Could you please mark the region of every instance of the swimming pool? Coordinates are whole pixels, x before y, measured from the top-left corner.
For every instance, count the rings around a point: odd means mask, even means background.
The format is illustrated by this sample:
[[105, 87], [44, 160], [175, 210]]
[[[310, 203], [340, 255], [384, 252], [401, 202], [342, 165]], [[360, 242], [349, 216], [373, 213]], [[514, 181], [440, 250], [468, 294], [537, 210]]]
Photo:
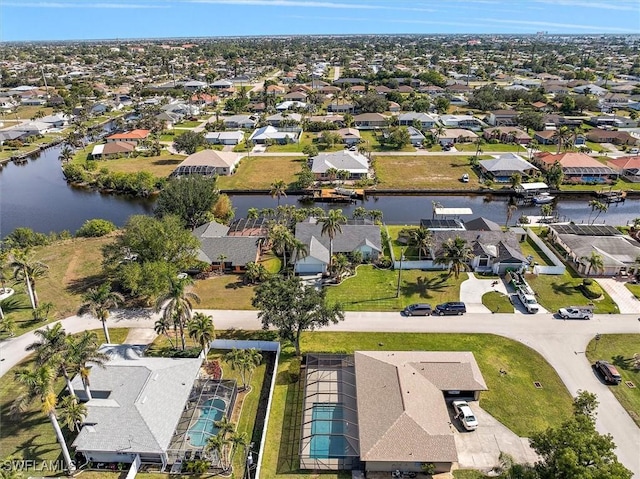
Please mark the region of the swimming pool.
[[341, 404], [333, 403], [314, 403], [312, 411], [312, 419], [310, 447], [309, 457], [317, 459], [328, 458], [340, 458], [345, 457], [346, 444], [344, 435], [343, 409]]
[[195, 447], [204, 447], [207, 443], [209, 437], [217, 434], [218, 430], [214, 423], [222, 419], [226, 411], [226, 405], [225, 401], [219, 398], [214, 398], [206, 401], [200, 409], [200, 414], [199, 418], [192, 427], [188, 430], [189, 442]]

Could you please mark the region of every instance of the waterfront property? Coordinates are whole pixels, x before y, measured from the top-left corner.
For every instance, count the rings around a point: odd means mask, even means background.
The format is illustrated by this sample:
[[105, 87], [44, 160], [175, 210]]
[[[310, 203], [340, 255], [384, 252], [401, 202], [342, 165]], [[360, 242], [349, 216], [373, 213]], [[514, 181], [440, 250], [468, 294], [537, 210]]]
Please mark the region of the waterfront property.
[[617, 171], [618, 171], [623, 178], [634, 183], [640, 183], [640, 155], [635, 155], [633, 156], [628, 156], [612, 159], [608, 161], [608, 164]]
[[554, 164], [558, 163], [562, 168], [565, 182], [584, 183], [605, 183], [609, 181], [617, 180], [619, 173], [588, 155], [584, 153], [576, 152], [567, 152], [558, 154], [554, 154], [547, 152], [541, 152], [534, 155], [532, 161], [544, 171], [549, 170]]
[[137, 145], [148, 138], [151, 133], [150, 130], [141, 129], [137, 129], [126, 132], [114, 134], [106, 137], [106, 143], [117, 142], [128, 142]]
[[130, 142], [117, 141], [104, 144], [98, 144], [94, 146], [91, 153], [91, 157], [94, 159], [104, 159], [126, 157], [128, 157], [135, 151], [136, 145]]
[[515, 153], [507, 153], [492, 159], [479, 161], [479, 165], [483, 174], [494, 181], [504, 183], [510, 181], [513, 175], [518, 174], [524, 179], [535, 176], [539, 172], [538, 168]]
[[244, 155], [236, 153], [205, 149], [188, 156], [171, 174], [171, 176], [179, 176], [197, 174], [207, 176], [227, 176], [233, 174], [237, 166]]
[[335, 176], [331, 177], [330, 172], [334, 174], [341, 170], [349, 172], [349, 179], [356, 179], [367, 178], [369, 171], [369, 160], [365, 156], [358, 152], [352, 151], [339, 151], [328, 153], [321, 153], [311, 159], [311, 170], [317, 180], [334, 180]]
[[420, 472], [425, 464], [432, 464], [436, 472], [449, 472], [459, 459], [446, 403], [453, 399], [479, 400], [480, 392], [488, 389], [473, 354], [469, 352], [391, 351], [356, 351], [353, 355], [337, 354], [309, 354], [306, 359], [300, 452], [300, 468], [305, 469], [327, 470], [360, 469], [368, 473], [393, 471]]

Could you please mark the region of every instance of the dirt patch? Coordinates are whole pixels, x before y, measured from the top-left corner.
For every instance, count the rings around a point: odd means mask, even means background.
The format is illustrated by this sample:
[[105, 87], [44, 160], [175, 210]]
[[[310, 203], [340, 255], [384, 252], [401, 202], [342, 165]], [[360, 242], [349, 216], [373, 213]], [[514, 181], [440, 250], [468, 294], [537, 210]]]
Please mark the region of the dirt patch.
[[70, 284], [72, 280], [77, 279], [75, 272], [76, 267], [78, 262], [78, 253], [74, 252], [68, 264], [66, 269], [62, 280], [62, 284], [66, 286]]

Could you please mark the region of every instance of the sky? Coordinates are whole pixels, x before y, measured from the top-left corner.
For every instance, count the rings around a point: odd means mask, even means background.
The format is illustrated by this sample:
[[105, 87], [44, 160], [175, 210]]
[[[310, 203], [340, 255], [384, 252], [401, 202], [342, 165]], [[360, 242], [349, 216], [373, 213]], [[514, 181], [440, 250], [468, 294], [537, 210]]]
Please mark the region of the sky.
[[574, 34], [640, 34], [640, 0], [0, 0], [0, 41], [35, 41], [58, 40], [152, 38], [264, 35], [341, 34], [378, 34], [411, 33], [424, 34], [473, 33], [479, 34], [500, 33], [528, 34], [539, 32]]

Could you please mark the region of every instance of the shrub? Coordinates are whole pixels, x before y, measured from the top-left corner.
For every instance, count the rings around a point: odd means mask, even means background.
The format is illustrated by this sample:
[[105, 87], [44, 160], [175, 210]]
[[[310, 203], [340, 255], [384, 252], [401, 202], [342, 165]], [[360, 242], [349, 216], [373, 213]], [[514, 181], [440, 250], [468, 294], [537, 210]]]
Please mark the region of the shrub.
[[588, 286], [592, 285], [594, 281], [591, 278], [587, 278], [582, 281], [583, 285]]
[[603, 291], [599, 285], [591, 280], [591, 284], [587, 284], [585, 279], [580, 288], [585, 297], [591, 300], [599, 298], [603, 295]]
[[82, 226], [76, 233], [76, 237], [101, 237], [113, 232], [116, 228], [115, 224], [107, 220], [101, 219], [93, 219], [85, 221]]

